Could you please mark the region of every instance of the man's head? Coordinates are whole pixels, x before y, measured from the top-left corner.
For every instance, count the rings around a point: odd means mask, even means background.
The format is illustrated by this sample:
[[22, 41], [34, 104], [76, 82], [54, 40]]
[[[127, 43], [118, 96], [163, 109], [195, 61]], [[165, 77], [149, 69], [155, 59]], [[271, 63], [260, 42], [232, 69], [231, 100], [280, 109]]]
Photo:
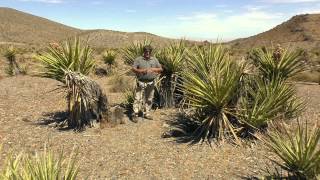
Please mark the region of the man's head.
[[143, 57], [146, 59], [150, 59], [152, 50], [152, 47], [149, 45], [147, 45], [143, 47]]

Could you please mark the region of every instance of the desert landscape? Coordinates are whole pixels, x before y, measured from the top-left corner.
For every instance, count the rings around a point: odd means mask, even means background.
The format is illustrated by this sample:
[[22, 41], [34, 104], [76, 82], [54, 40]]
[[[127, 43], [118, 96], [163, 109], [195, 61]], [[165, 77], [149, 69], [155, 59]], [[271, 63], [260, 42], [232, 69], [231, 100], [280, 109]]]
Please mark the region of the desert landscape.
[[[123, 32], [108, 30], [84, 30], [71, 27], [10, 8], [0, 8], [0, 128], [0, 179], [25, 179], [13, 173], [20, 170], [11, 163], [16, 159], [23, 162], [18, 154], [24, 154], [34, 157], [46, 151], [54, 152], [57, 159], [62, 150], [65, 161], [77, 152], [75, 160], [78, 171], [76, 176], [62, 179], [266, 179], [319, 179], [320, 169], [320, 107], [320, 14], [310, 14], [298, 15], [270, 30], [254, 36], [221, 43], [181, 39], [171, 39], [144, 32]], [[88, 81], [97, 83], [107, 98], [108, 108], [119, 107], [123, 112], [123, 117], [108, 117], [101, 121], [93, 120], [78, 132], [77, 127], [65, 124], [73, 111], [67, 108], [69, 90], [64, 79], [65, 74], [49, 74], [54, 72], [45, 59], [59, 52], [64, 55], [71, 52], [76, 54], [77, 40], [73, 37], [78, 37], [83, 49], [87, 43], [92, 56], [88, 63], [95, 63], [87, 71], [79, 70]], [[161, 76], [169, 81], [159, 80], [158, 94], [153, 111], [153, 120], [141, 119], [135, 124], [130, 118], [130, 109], [135, 83], [135, 77], [131, 70], [132, 53], [142, 52], [139, 46], [151, 43], [157, 51], [157, 56], [165, 70]], [[294, 140], [290, 137], [305, 137], [304, 133], [300, 134], [293, 131], [298, 127], [307, 128], [303, 132], [315, 132], [313, 149], [302, 140], [300, 150], [301, 155], [308, 147], [310, 151], [300, 162], [292, 160], [293, 165], [288, 167], [284, 162], [284, 157], [274, 152], [268, 144], [269, 133], [277, 132], [290, 135], [285, 144]], [[279, 66], [262, 60], [272, 58], [272, 52], [279, 42], [283, 48], [290, 47], [292, 51], [285, 51], [282, 59], [284, 68], [280, 68], [271, 72], [262, 70]], [[172, 87], [176, 82], [179, 88], [173, 90], [173, 94], [183, 92], [183, 100], [177, 100], [174, 95], [162, 97], [161, 92], [167, 91], [167, 83]], [[212, 62], [207, 74], [201, 65], [201, 54]], [[176, 52], [182, 52], [170, 60], [169, 55]], [[187, 72], [183, 72], [185, 63], [190, 63]], [[303, 170], [294, 167], [295, 163], [303, 165]], [[222, 65], [216, 62], [216, 57], [221, 58]], [[18, 64], [19, 70], [15, 69], [13, 62]], [[66, 40], [72, 48], [67, 50]], [[227, 94], [229, 88], [236, 92]], [[76, 58], [72, 56], [72, 68]], [[251, 81], [251, 75], [259, 79]], [[175, 103], [167, 103], [171, 97]], [[82, 90], [76, 83], [72, 86]], [[241, 89], [247, 85], [251, 90]], [[175, 76], [182, 78], [182, 84]], [[270, 98], [281, 103], [266, 100]], [[225, 123], [214, 126], [215, 122]], [[58, 48], [52, 44], [58, 44]]]

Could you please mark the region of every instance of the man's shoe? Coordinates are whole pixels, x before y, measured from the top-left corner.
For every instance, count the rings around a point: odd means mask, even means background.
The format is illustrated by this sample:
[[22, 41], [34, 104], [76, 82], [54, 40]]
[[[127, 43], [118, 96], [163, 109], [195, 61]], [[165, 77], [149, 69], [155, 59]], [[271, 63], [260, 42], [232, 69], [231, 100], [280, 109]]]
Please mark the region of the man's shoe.
[[135, 114], [131, 116], [131, 121], [135, 123], [139, 122], [138, 121], [138, 117], [139, 119], [138, 115]]
[[153, 117], [149, 114], [144, 114], [144, 118], [149, 120], [153, 120]]

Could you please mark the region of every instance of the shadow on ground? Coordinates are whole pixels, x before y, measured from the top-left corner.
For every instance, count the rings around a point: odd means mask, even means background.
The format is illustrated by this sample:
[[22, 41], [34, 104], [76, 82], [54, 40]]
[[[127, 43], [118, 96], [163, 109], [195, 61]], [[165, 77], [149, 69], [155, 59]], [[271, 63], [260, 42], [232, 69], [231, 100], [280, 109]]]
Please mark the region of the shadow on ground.
[[73, 129], [73, 128], [66, 126], [66, 121], [68, 117], [68, 112], [64, 111], [58, 111], [54, 112], [44, 113], [42, 117], [35, 123], [36, 125], [45, 126], [58, 127], [58, 130], [64, 131], [62, 130], [68, 130]]
[[198, 142], [199, 142], [199, 140], [198, 136], [194, 133], [199, 126], [199, 124], [194, 121], [193, 121], [183, 113], [178, 113], [175, 117], [174, 119], [167, 120], [166, 123], [170, 126], [169, 130], [168, 130], [162, 134], [162, 138], [174, 138], [174, 142], [175, 141], [178, 143], [187, 143], [194, 144]]

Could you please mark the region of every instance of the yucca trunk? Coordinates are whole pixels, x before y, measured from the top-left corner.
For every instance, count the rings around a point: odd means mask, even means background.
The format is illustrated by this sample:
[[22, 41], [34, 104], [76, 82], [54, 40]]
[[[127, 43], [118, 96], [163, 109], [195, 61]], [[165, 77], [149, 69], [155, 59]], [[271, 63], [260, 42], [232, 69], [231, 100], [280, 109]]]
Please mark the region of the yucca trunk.
[[160, 80], [161, 80], [159, 89], [160, 93], [160, 106], [163, 107], [167, 108], [174, 107], [177, 103], [178, 100], [177, 95], [177, 87], [178, 81], [181, 81], [181, 71], [183, 70], [185, 63], [186, 47], [183, 41], [182, 40], [178, 43], [172, 43], [167, 47], [159, 51], [156, 56], [160, 63], [161, 63], [163, 70]]
[[67, 97], [69, 117], [68, 120], [68, 126], [74, 128], [79, 131], [83, 130], [84, 126], [92, 126], [92, 120], [95, 119], [99, 121], [107, 117], [107, 99], [102, 90], [100, 86], [95, 82], [84, 76], [80, 74], [70, 71], [66, 73], [66, 79], [67, 93], [68, 91]]

